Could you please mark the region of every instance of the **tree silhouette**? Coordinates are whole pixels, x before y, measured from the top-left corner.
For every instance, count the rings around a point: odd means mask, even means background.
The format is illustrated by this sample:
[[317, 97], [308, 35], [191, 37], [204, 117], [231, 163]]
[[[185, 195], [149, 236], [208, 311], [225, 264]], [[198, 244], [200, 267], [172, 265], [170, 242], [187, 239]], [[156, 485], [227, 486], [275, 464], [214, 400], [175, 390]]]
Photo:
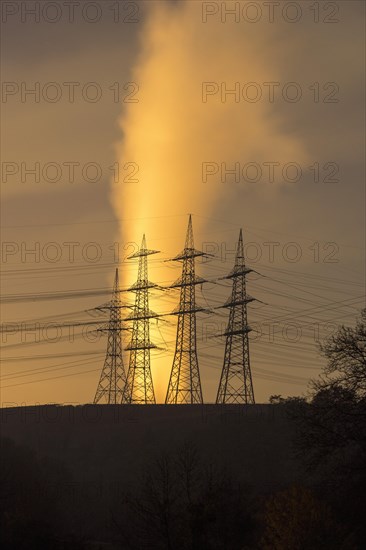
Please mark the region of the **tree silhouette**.
[[146, 473], [139, 489], [132, 494], [127, 494], [120, 504], [118, 514], [114, 514], [112, 518], [120, 543], [120, 548], [133, 549], [168, 550], [172, 549], [189, 550], [243, 550], [254, 535], [255, 525], [248, 496], [248, 490], [232, 480], [229, 474], [217, 466], [205, 464], [192, 444], [186, 443], [173, 454], [162, 453], [150, 467]]
[[336, 548], [340, 550], [356, 550], [357, 547], [339, 526], [329, 506], [317, 498], [310, 489], [300, 486], [291, 487], [272, 496], [266, 501], [264, 516], [264, 533], [259, 545], [262, 550], [332, 550]]
[[362, 400], [366, 398], [366, 308], [361, 311], [361, 316], [354, 328], [342, 325], [337, 332], [320, 345], [321, 352], [327, 359], [327, 364], [324, 371], [324, 376], [319, 380], [313, 382], [313, 387], [316, 392], [321, 390], [334, 388], [347, 390], [353, 394], [354, 398]]
[[[364, 518], [366, 514], [365, 496], [366, 490], [366, 313], [365, 308], [354, 327], [339, 326], [338, 331], [321, 345], [321, 352], [327, 359], [327, 364], [320, 378], [312, 382], [312, 393], [310, 401], [303, 398], [285, 400], [285, 405], [290, 417], [294, 420], [296, 429], [294, 438], [295, 450], [304, 463], [308, 472], [326, 499], [331, 502], [336, 512], [349, 526], [349, 530], [358, 542], [366, 545], [366, 532]], [[343, 502], [347, 502], [346, 509]]]

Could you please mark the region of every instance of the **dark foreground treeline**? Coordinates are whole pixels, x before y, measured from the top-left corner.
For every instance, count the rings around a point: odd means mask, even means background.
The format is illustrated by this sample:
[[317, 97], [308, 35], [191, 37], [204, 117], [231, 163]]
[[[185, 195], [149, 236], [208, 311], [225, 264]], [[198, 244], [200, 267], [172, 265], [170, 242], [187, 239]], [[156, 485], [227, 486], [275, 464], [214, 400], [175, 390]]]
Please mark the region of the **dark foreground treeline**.
[[[186, 443], [168, 453], [157, 453], [155, 460], [147, 459], [136, 481], [131, 486], [128, 471], [124, 472], [127, 484], [110, 482], [107, 471], [92, 483], [75, 478], [60, 459], [41, 458], [28, 448], [16, 444], [9, 438], [2, 438], [0, 480], [1, 502], [1, 547], [9, 550], [36, 549], [109, 549], [236, 550], [253, 549], [274, 550], [362, 549], [366, 540], [365, 508], [366, 480], [361, 445], [355, 444], [350, 430], [354, 420], [349, 423], [330, 456], [322, 447], [331, 443], [320, 438], [317, 423], [321, 415], [302, 400], [282, 401], [272, 407], [286, 407], [296, 427], [297, 446], [294, 451], [308, 458], [305, 462], [298, 458], [303, 467], [303, 482], [270, 491], [243, 483], [217, 460], [204, 458], [193, 443]], [[333, 426], [337, 419], [329, 417], [328, 422]], [[360, 438], [365, 429], [358, 425]], [[271, 455], [266, 458], [271, 469]]]

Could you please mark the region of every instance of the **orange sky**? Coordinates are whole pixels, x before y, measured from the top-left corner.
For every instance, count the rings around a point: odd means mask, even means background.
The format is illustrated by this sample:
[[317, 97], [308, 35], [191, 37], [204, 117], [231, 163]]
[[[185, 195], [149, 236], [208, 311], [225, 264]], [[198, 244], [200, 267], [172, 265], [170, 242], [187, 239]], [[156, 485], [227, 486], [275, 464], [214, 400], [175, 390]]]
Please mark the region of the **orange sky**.
[[[305, 391], [308, 379], [317, 374], [320, 364], [313, 332], [325, 336], [337, 322], [353, 322], [364, 301], [364, 208], [362, 126], [363, 53], [362, 2], [340, 2], [339, 23], [314, 23], [307, 2], [301, 2], [303, 16], [293, 25], [279, 15], [274, 22], [221, 21], [221, 12], [202, 21], [202, 2], [139, 2], [138, 22], [113, 22], [108, 11], [93, 25], [77, 18], [75, 23], [22, 23], [15, 15], [5, 23], [2, 41], [3, 81], [30, 87], [56, 81], [64, 93], [57, 103], [11, 93], [2, 104], [3, 122], [2, 159], [7, 163], [2, 185], [2, 247], [3, 295], [17, 294], [17, 301], [3, 306], [2, 325], [29, 320], [39, 324], [35, 336], [19, 328], [3, 336], [1, 403], [92, 402], [104, 357], [105, 339], [92, 343], [92, 336], [71, 339], [66, 328], [59, 329], [65, 339], [52, 343], [44, 324], [95, 319], [92, 309], [109, 298], [107, 293], [63, 299], [24, 301], [24, 294], [111, 288], [115, 266], [120, 264], [123, 286], [135, 280], [137, 266], [124, 260], [146, 232], [148, 246], [162, 251], [150, 264], [150, 279], [167, 285], [179, 276], [179, 267], [163, 261], [183, 248], [188, 213], [192, 212], [197, 248], [211, 247], [217, 257], [212, 263], [197, 265], [197, 272], [213, 281], [230, 270], [239, 227], [243, 227], [249, 261], [264, 277], [248, 280], [248, 291], [264, 302], [251, 306], [249, 321], [262, 332], [251, 344], [256, 401], [265, 402], [271, 394], [295, 395]], [[214, 401], [223, 357], [223, 344], [206, 337], [224, 328], [226, 316], [200, 317], [197, 337], [205, 401]], [[163, 401], [174, 350], [175, 317], [167, 317], [168, 322], [152, 326], [152, 338], [164, 349], [151, 359], [158, 401]], [[231, 289], [211, 283], [196, 296], [204, 306], [221, 304]], [[167, 314], [177, 304], [178, 292], [153, 295], [151, 308]], [[302, 167], [302, 179], [294, 184], [284, 179], [282, 169], [289, 162]], [[242, 98], [246, 83], [254, 82], [264, 96], [255, 104]], [[243, 170], [250, 162], [260, 166], [263, 174], [258, 182], [244, 181]], [[303, 94], [298, 102], [284, 101], [282, 91], [292, 81]], [[81, 91], [92, 81], [103, 94], [98, 102], [87, 101]], [[63, 168], [59, 180], [52, 182], [43, 169], [49, 162]], [[97, 163], [101, 172], [98, 182], [90, 182], [94, 172], [84, 172], [87, 163]], [[229, 170], [239, 165], [240, 181], [229, 175], [222, 182], [223, 164]], [[77, 82], [74, 102], [70, 102], [64, 82]], [[334, 166], [339, 166], [338, 183], [323, 182]], [[40, 182], [24, 170], [40, 163]], [[203, 83], [210, 82], [216, 91], [202, 100]], [[277, 82], [275, 100], [269, 101], [267, 82]], [[238, 84], [241, 96], [221, 95], [223, 88], [232, 89]], [[275, 182], [269, 183], [268, 163], [276, 163]], [[336, 103], [324, 102], [333, 88], [337, 84]], [[114, 162], [120, 166], [119, 182], [113, 180]], [[69, 177], [70, 163], [76, 163], [74, 182]], [[202, 176], [204, 162], [215, 174]], [[134, 182], [125, 177], [137, 166]], [[291, 342], [295, 331], [301, 333], [299, 342]], [[119, 101], [115, 101], [116, 81], [120, 88]], [[320, 182], [313, 181], [318, 162]], [[30, 345], [26, 342], [39, 337], [43, 342]], [[301, 255], [295, 263], [290, 254], [297, 251]], [[125, 102], [132, 91], [137, 102]], [[314, 97], [319, 82], [319, 102]]]

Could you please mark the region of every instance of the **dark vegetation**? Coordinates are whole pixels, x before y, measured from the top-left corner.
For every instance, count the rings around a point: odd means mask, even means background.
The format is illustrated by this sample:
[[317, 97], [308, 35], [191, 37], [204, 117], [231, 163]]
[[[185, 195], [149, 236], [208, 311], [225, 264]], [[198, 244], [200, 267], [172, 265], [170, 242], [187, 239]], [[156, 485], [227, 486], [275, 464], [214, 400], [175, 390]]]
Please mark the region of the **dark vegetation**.
[[[294, 550], [361, 549], [366, 545], [366, 309], [354, 328], [343, 327], [321, 346], [321, 352], [327, 359], [327, 366], [321, 378], [313, 382], [309, 398], [286, 398], [272, 395], [271, 406], [286, 418], [292, 443], [287, 445], [285, 437], [281, 439], [285, 455], [290, 455], [299, 468], [295, 476], [290, 472], [271, 486], [259, 484], [254, 476], [237, 475], [239, 470], [211, 450], [205, 454], [197, 441], [174, 442], [167, 448], [155, 448], [154, 453], [136, 457], [134, 474], [122, 464], [109, 462], [105, 470], [87, 471], [95, 457], [92, 450], [77, 467], [71, 468], [72, 461], [33, 451], [7, 438], [2, 438], [1, 449], [0, 488], [1, 508], [0, 519], [2, 549], [57, 549], [206, 550]], [[111, 468], [120, 475], [106, 488], [99, 478], [107, 476]], [[280, 449], [264, 457], [270, 472], [276, 458], [281, 457]], [[235, 455], [237, 441], [231, 443], [230, 452]], [[261, 460], [258, 450], [254, 449], [254, 462]], [[217, 437], [225, 438], [225, 426]], [[243, 470], [248, 470], [248, 463], [243, 464]]]

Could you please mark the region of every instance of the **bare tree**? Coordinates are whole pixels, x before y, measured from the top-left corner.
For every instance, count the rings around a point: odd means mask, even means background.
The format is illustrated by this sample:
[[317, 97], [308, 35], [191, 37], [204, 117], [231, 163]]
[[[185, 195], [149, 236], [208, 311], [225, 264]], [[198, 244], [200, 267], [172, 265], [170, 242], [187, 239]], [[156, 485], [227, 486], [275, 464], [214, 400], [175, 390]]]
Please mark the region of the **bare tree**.
[[335, 387], [344, 389], [353, 393], [356, 398], [361, 399], [366, 398], [366, 308], [362, 310], [361, 315], [354, 328], [342, 325], [336, 333], [329, 338], [320, 346], [321, 352], [327, 359], [327, 364], [324, 370], [324, 374], [320, 380], [313, 382], [313, 387], [315, 391]]

